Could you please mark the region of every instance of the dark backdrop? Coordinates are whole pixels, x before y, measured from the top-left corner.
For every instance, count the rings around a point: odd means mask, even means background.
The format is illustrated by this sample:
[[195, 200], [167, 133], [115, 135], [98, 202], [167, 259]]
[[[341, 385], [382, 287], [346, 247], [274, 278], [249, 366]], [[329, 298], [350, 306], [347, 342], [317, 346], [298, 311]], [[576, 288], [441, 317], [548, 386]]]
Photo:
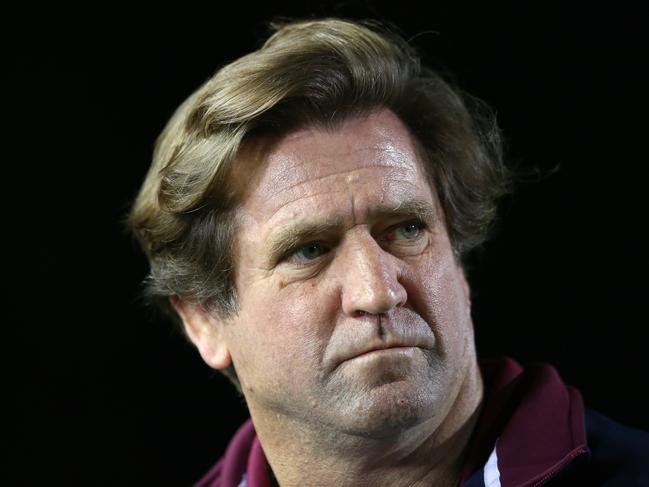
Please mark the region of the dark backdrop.
[[5, 324], [3, 328], [5, 400], [13, 409], [5, 418], [9, 454], [4, 472], [25, 485], [48, 479], [70, 485], [189, 485], [219, 457], [232, 433], [247, 415], [226, 380], [203, 365], [197, 354], [169, 324], [152, 316], [138, 304], [139, 283], [146, 273], [146, 262], [119, 223], [148, 168], [153, 142], [173, 110], [219, 66], [256, 47], [267, 31], [264, 22], [277, 16], [338, 15], [354, 18], [372, 17], [394, 22], [420, 50], [428, 63], [455, 71], [459, 85], [493, 105], [508, 141], [510, 158], [526, 168], [560, 169], [542, 182], [522, 184], [513, 197], [504, 201], [497, 236], [473, 262], [471, 274], [478, 347], [482, 356], [509, 355], [523, 362], [548, 361], [556, 365], [565, 380], [581, 389], [589, 405], [623, 422], [649, 430], [647, 387], [647, 209], [647, 9], [622, 2], [554, 7], [545, 2], [515, 2], [476, 7], [465, 2], [443, 2], [426, 8], [409, 2], [292, 2], [261, 6], [243, 2], [197, 10], [188, 4], [173, 4], [148, 14], [109, 10], [27, 10], [6, 14], [1, 21], [3, 41], [3, 215]]

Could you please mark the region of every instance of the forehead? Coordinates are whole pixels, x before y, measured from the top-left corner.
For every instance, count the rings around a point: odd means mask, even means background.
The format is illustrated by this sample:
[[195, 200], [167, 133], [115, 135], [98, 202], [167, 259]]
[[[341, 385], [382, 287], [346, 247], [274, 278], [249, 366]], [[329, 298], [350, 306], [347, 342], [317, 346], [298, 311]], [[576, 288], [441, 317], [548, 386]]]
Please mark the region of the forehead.
[[376, 204], [398, 204], [401, 199], [426, 199], [432, 196], [423, 164], [419, 157], [410, 133], [398, 117], [388, 110], [381, 110], [359, 117], [349, 119], [332, 130], [316, 126], [303, 128], [286, 135], [265, 152], [254, 179], [250, 182], [243, 206], [251, 216], [267, 221], [284, 212], [286, 217], [298, 216], [295, 212], [301, 210], [317, 212], [325, 205], [358, 197], [363, 200], [373, 199]]

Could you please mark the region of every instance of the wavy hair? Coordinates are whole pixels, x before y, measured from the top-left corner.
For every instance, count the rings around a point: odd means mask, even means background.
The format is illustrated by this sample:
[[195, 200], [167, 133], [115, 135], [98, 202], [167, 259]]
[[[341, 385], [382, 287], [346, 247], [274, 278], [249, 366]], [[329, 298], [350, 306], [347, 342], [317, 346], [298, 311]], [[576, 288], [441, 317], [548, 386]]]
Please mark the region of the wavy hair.
[[459, 259], [486, 239], [495, 216], [497, 199], [508, 192], [511, 176], [503, 162], [501, 136], [493, 114], [485, 104], [453, 87], [433, 70], [422, 65], [416, 52], [399, 36], [374, 23], [359, 23], [334, 18], [272, 25], [274, 32], [261, 48], [219, 69], [179, 106], [156, 141], [152, 163], [128, 217], [128, 224], [149, 259], [150, 273], [146, 281], [147, 295], [169, 311], [169, 296], [193, 300], [224, 316], [237, 311], [232, 260], [234, 214], [241, 192], [231, 177], [241, 159], [237, 157], [249, 142], [270, 135], [280, 135], [303, 125], [316, 124], [330, 127], [346, 119], [381, 107], [393, 111], [409, 130], [421, 152], [431, 181], [440, 198], [454, 251]]

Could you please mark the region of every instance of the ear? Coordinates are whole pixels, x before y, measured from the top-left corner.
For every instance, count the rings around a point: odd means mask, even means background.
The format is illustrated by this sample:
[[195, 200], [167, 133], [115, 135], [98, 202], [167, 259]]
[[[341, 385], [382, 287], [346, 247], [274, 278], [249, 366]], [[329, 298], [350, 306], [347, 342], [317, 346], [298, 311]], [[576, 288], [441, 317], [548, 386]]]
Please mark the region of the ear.
[[232, 362], [230, 354], [223, 332], [223, 323], [216, 318], [201, 305], [184, 300], [177, 296], [172, 296], [169, 301], [182, 320], [186, 334], [197, 348], [204, 361], [211, 367], [215, 369], [224, 369], [230, 366]]

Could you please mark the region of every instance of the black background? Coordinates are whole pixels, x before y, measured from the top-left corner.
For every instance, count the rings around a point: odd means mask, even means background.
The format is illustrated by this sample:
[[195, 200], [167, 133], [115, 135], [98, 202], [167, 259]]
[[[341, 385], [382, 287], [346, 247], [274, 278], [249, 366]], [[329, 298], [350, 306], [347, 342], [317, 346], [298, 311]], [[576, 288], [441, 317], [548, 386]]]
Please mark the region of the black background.
[[173, 110], [219, 66], [259, 46], [272, 18], [335, 15], [353, 18], [377, 18], [394, 23], [417, 46], [429, 64], [451, 68], [461, 86], [494, 106], [508, 143], [510, 159], [547, 171], [559, 165], [558, 173], [538, 183], [523, 184], [503, 204], [497, 236], [474, 261], [471, 276], [478, 347], [481, 356], [510, 355], [523, 362], [550, 361], [567, 382], [580, 388], [587, 404], [627, 424], [649, 430], [647, 387], [647, 210], [647, 12], [643, 2], [552, 6], [546, 2], [493, 3], [442, 2], [428, 7], [408, 2], [308, 2], [255, 5], [245, 2], [201, 8], [181, 2], [149, 13], [109, 10], [23, 10], [2, 16], [4, 121], [2, 159], [5, 324], [3, 330], [5, 401], [13, 412], [5, 414], [8, 452], [3, 471], [19, 485], [47, 480], [70, 485], [189, 485], [221, 455], [231, 435], [247, 414], [225, 379], [208, 369], [171, 325], [151, 315], [138, 302], [139, 283], [146, 273], [146, 262], [120, 223], [148, 168], [153, 142]]

